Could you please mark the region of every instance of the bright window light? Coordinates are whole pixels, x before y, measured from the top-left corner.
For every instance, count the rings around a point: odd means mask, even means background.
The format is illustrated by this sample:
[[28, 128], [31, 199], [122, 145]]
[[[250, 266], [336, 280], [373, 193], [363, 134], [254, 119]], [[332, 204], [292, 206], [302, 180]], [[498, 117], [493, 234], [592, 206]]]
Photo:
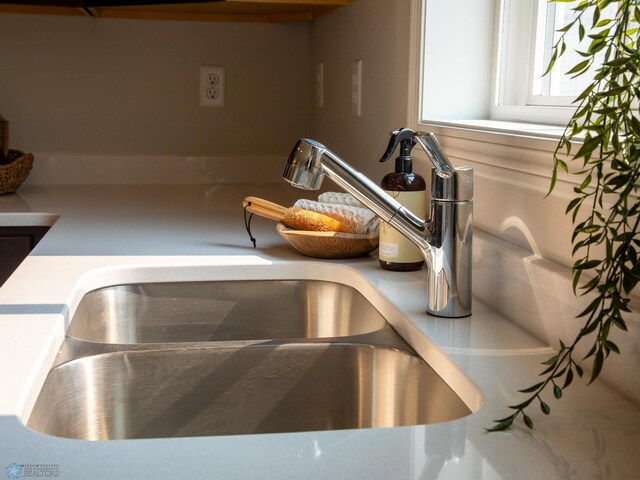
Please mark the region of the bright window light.
[[[528, 103], [532, 105], [569, 105], [575, 97], [581, 93], [591, 82], [599, 65], [603, 61], [604, 51], [598, 55], [599, 61], [594, 62], [589, 71], [575, 78], [565, 73], [585, 59], [577, 51], [586, 51], [592, 39], [585, 36], [580, 42], [577, 26], [565, 34], [566, 51], [556, 62], [554, 67], [548, 75], [543, 76], [552, 55], [552, 49], [562, 34], [559, 30], [576, 18], [576, 13], [571, 9], [575, 4], [567, 3], [550, 3], [546, 0], [538, 0], [535, 30], [535, 46], [533, 74], [531, 80], [531, 89]], [[611, 4], [602, 11], [601, 19], [611, 18], [615, 13], [616, 8], [615, 4]], [[587, 29], [593, 24], [592, 9], [583, 16], [582, 21]]]
[[[566, 48], [564, 54], [558, 58], [550, 74], [543, 76], [553, 53], [553, 47], [562, 34], [559, 30], [575, 18], [574, 2], [550, 2], [546, 0], [422, 0], [421, 91], [419, 111], [421, 121], [454, 123], [480, 120], [485, 121], [518, 122], [538, 125], [565, 126], [575, 111], [573, 101], [591, 82], [600, 62], [594, 62], [590, 71], [574, 78], [566, 73], [585, 59], [576, 50], [586, 51], [591, 41], [593, 18], [582, 17], [586, 34], [581, 42], [576, 28], [571, 29], [564, 37]], [[601, 11], [600, 20], [613, 18], [618, 7], [614, 2]]]

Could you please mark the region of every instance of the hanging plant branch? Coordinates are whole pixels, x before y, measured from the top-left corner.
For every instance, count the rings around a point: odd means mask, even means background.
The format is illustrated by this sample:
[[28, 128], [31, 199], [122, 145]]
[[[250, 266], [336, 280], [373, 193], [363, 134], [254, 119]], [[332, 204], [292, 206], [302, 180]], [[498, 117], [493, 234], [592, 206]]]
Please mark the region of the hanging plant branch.
[[[573, 268], [573, 294], [589, 297], [591, 303], [576, 317], [584, 320], [584, 325], [571, 344], [565, 345], [561, 340], [558, 353], [543, 363], [542, 381], [520, 391], [528, 396], [522, 403], [508, 407], [513, 411], [509, 416], [499, 419], [488, 431], [506, 430], [520, 415], [526, 426], [533, 429], [533, 423], [526, 410], [536, 403], [545, 415], [552, 411], [542, 397], [543, 392], [550, 390], [558, 400], [576, 376], [583, 377], [584, 371], [576, 360], [578, 345], [591, 340], [592, 345], [583, 359], [591, 362], [590, 384], [600, 375], [605, 361], [611, 353], [619, 354], [620, 350], [609, 337], [615, 329], [626, 331], [625, 315], [630, 313], [630, 295], [640, 280], [640, 238], [638, 234], [640, 223], [640, 205], [638, 199], [640, 187], [640, 34], [640, 0], [548, 0], [552, 2], [574, 3], [575, 19], [560, 30], [561, 35], [555, 44], [546, 75], [554, 68], [556, 61], [566, 50], [565, 35], [576, 28], [579, 40], [590, 39], [587, 49], [577, 53], [584, 59], [566, 73], [573, 76], [584, 75], [594, 64], [599, 65], [592, 82], [576, 99], [577, 109], [564, 131], [554, 154], [554, 165], [549, 193], [554, 189], [560, 172], [581, 177], [580, 185], [574, 188], [575, 196], [567, 206], [566, 213], [571, 214], [574, 227], [572, 239], [574, 261]], [[604, 9], [610, 5], [616, 6], [615, 17], [601, 19]], [[571, 157], [573, 144], [581, 144]], [[563, 158], [570, 158], [571, 167]]]

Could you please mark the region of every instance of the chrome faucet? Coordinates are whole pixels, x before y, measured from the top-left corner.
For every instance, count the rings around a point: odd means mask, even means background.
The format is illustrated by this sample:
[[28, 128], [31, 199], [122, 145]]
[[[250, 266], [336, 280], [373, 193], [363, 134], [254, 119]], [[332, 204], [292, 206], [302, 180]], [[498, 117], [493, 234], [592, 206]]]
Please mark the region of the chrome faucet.
[[414, 132], [415, 140], [426, 153], [433, 165], [431, 177], [431, 201], [428, 220], [419, 218], [370, 180], [320, 143], [310, 139], [300, 139], [293, 148], [282, 176], [295, 187], [310, 190], [318, 190], [325, 175], [342, 188], [354, 196], [380, 217], [409, 239], [423, 254], [429, 270], [427, 280], [427, 313], [443, 317], [463, 317], [471, 314], [472, 220], [473, 170], [469, 167], [454, 167], [442, 150], [434, 134], [425, 132]]

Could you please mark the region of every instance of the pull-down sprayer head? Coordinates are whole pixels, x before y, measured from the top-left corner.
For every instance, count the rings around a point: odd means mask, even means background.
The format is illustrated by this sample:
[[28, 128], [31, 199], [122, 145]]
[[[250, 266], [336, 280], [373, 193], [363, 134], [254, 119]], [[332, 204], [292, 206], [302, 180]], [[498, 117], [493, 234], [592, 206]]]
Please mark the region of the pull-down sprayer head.
[[283, 177], [295, 187], [307, 190], [318, 190], [322, 183], [323, 172], [322, 161], [322, 156], [326, 150], [325, 146], [311, 139], [302, 139], [297, 142], [290, 155], [284, 172]]

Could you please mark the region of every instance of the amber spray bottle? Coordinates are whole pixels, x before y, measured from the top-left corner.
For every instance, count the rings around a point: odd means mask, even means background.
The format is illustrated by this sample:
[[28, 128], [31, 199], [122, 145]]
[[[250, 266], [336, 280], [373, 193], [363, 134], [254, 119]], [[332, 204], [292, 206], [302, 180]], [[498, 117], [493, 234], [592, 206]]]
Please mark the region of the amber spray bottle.
[[[395, 161], [395, 171], [388, 174], [381, 180], [381, 187], [390, 195], [420, 218], [426, 218], [426, 184], [423, 177], [413, 173], [411, 151], [416, 143], [413, 130], [407, 128], [402, 128], [391, 133], [391, 138], [386, 151], [380, 160], [382, 162], [388, 160], [399, 145], [400, 149], [399, 155]], [[425, 263], [421, 252], [405, 237], [387, 223], [381, 221], [379, 243], [379, 262], [382, 268], [386, 270], [406, 272], [420, 270]]]

